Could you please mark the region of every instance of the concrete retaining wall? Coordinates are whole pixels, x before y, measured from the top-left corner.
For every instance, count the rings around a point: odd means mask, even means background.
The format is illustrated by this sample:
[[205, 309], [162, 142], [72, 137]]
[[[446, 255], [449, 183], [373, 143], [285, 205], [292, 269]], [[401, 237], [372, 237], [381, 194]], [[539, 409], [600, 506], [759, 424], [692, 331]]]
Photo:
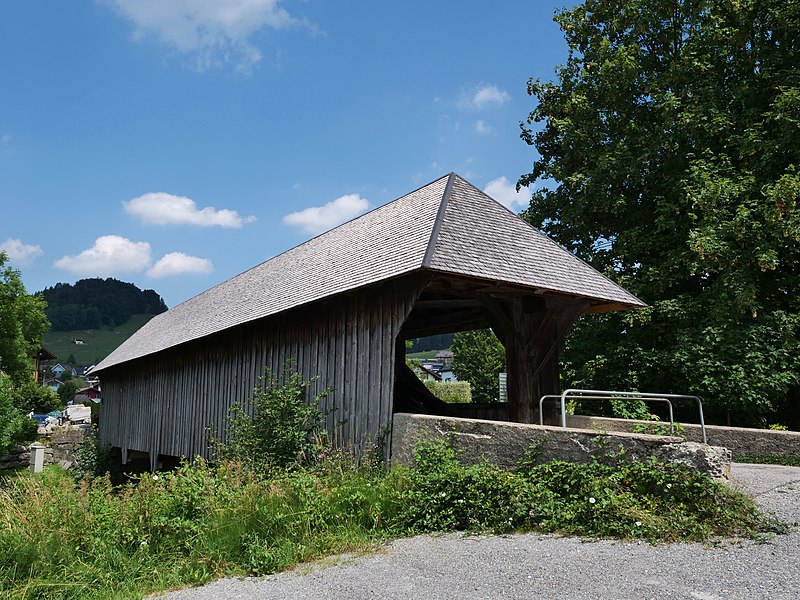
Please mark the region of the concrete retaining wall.
[[[800, 456], [800, 432], [717, 426], [707, 425], [706, 431], [709, 444], [728, 448], [731, 452], [734, 460], [738, 457], [748, 455]], [[653, 421], [642, 421], [575, 415], [567, 415], [567, 426], [582, 429], [598, 430], [610, 432], [630, 432], [638, 426], [653, 427]], [[701, 426], [694, 424], [682, 424], [688, 441], [702, 442]]]
[[625, 461], [654, 456], [665, 462], [684, 462], [717, 478], [728, 478], [730, 470], [731, 455], [728, 449], [684, 441], [680, 438], [619, 432], [611, 434], [597, 430], [553, 427], [484, 420], [399, 413], [394, 415], [392, 435], [391, 460], [393, 464], [413, 465], [415, 447], [419, 441], [446, 438], [460, 453], [462, 461], [467, 464], [474, 464], [484, 459], [505, 468], [514, 468], [532, 446], [536, 448], [540, 462], [555, 460], [586, 462], [597, 456], [604, 456], [612, 460]]

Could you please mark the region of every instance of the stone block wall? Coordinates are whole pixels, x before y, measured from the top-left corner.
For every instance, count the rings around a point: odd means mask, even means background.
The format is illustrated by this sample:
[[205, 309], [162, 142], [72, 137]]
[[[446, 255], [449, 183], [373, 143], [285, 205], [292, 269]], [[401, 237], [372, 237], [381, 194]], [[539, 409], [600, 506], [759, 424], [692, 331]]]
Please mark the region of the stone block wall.
[[[90, 430], [90, 426], [66, 426], [62, 427], [54, 427], [50, 434], [38, 437], [37, 441], [45, 446], [44, 457], [44, 465], [57, 464], [66, 469], [76, 464], [76, 451], [82, 444], [87, 434]], [[0, 470], [6, 470], [22, 468], [27, 468], [30, 464], [30, 446], [21, 446], [14, 447], [9, 455], [0, 457]]]
[[553, 427], [505, 422], [414, 414], [394, 414], [391, 449], [392, 464], [413, 465], [415, 447], [419, 441], [446, 438], [460, 454], [462, 461], [470, 465], [485, 459], [504, 468], [514, 468], [531, 447], [535, 447], [540, 461], [561, 460], [575, 462], [587, 462], [597, 455], [616, 455], [615, 460], [634, 460], [653, 456], [664, 462], [678, 462], [687, 464], [716, 478], [729, 478], [731, 453], [725, 448], [684, 441], [677, 437], [648, 435], [623, 432], [608, 433], [597, 430]]

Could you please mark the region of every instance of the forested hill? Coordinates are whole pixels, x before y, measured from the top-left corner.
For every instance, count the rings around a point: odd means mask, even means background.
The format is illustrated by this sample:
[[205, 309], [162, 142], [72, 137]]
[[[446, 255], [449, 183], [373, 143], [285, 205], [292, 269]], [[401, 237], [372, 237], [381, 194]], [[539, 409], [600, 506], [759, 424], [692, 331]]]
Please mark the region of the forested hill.
[[116, 326], [126, 323], [134, 314], [144, 314], [155, 315], [166, 311], [167, 307], [160, 295], [152, 289], [141, 290], [134, 285], [111, 278], [103, 279], [95, 278], [79, 280], [74, 285], [62, 283], [46, 288], [41, 292], [48, 305], [46, 311], [53, 331], [66, 331], [80, 329], [98, 329], [103, 326]]

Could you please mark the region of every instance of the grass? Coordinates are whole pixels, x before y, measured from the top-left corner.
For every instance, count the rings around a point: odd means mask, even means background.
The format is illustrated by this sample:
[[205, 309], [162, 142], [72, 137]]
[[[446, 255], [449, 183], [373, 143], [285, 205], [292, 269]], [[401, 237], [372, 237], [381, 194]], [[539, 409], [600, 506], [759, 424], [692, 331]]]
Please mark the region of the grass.
[[[86, 365], [95, 364], [107, 356], [122, 343], [152, 318], [152, 315], [134, 315], [124, 324], [112, 328], [106, 327], [99, 329], [64, 331], [49, 331], [44, 335], [43, 344], [49, 351], [58, 357], [58, 361], [65, 362], [70, 355], [74, 355], [77, 365]], [[85, 343], [81, 345], [74, 344], [72, 339], [83, 339]]]
[[764, 516], [747, 497], [686, 467], [648, 462], [621, 465], [556, 463], [528, 465], [513, 473], [489, 464], [462, 466], [453, 450], [441, 443], [418, 447], [416, 469], [386, 468], [379, 464], [359, 465], [343, 452], [325, 449], [310, 467], [255, 472], [234, 461], [212, 466], [201, 460], [166, 473], [145, 474], [116, 489], [105, 477], [79, 481], [55, 467], [37, 475], [24, 474], [0, 482], [0, 597], [12, 599], [64, 599], [137, 598], [156, 591], [203, 583], [222, 576], [268, 574], [329, 554], [367, 550], [384, 539], [426, 532], [462, 530], [503, 532], [535, 531], [656, 541], [698, 540], [735, 535], [751, 537], [782, 530], [778, 523]]
[[406, 353], [406, 358], [409, 359], [427, 360], [435, 358], [437, 353], [443, 350], [428, 350], [430, 351], [425, 351]]

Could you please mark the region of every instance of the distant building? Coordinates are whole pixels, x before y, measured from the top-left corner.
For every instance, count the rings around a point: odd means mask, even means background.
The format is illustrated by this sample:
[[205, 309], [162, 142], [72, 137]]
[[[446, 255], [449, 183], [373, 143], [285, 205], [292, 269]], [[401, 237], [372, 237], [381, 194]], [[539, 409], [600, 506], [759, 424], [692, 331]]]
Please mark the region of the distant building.
[[436, 353], [435, 358], [437, 362], [441, 362], [447, 365], [451, 364], [453, 360], [454, 356], [454, 352], [447, 350], [443, 350]]

